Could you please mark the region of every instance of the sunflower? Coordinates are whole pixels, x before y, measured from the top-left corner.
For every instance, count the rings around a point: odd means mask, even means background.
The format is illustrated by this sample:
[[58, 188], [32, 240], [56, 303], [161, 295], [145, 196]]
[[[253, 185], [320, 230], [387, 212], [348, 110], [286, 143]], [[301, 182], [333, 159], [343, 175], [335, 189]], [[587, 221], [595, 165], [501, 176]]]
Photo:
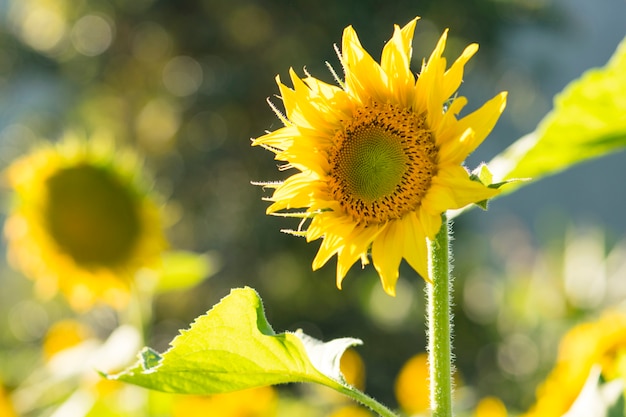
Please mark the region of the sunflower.
[[14, 161], [4, 174], [15, 193], [15, 204], [5, 224], [5, 233], [8, 243], [8, 255], [10, 264], [34, 280], [39, 293], [49, 297], [59, 290], [76, 310], [85, 310], [98, 301], [120, 308], [127, 304], [131, 279], [139, 268], [157, 265], [160, 255], [166, 244], [157, 207], [150, 198], [140, 177], [141, 167], [138, 158], [130, 150], [116, 151], [109, 140], [94, 139], [90, 141], [68, 138], [55, 145], [42, 144], [30, 154]]
[[[305, 236], [308, 241], [323, 239], [313, 263], [314, 271], [322, 266], [337, 253], [337, 285], [339, 289], [348, 270], [359, 258], [364, 266], [369, 263], [369, 253], [387, 294], [394, 295], [400, 261], [404, 258], [424, 279], [429, 281], [427, 249], [428, 239], [433, 239], [442, 225], [442, 213], [491, 198], [499, 191], [473, 180], [463, 164], [464, 159], [481, 143], [494, 126], [505, 106], [506, 93], [500, 93], [477, 110], [461, 119], [456, 117], [467, 102], [466, 98], [453, 95], [461, 83], [464, 66], [479, 47], [475, 44], [470, 44], [448, 70], [443, 55], [448, 30], [443, 33], [429, 59], [424, 63], [418, 77], [409, 69], [416, 18], [402, 28], [396, 25], [392, 38], [384, 47], [380, 65], [363, 49], [353, 27], [344, 29], [340, 58], [345, 78], [343, 82], [335, 75], [339, 87], [325, 83], [309, 75], [302, 79], [290, 70], [293, 88], [286, 87], [277, 76], [277, 82], [286, 112], [284, 117], [275, 109], [285, 126], [253, 140], [253, 145], [260, 145], [274, 152], [277, 160], [287, 162], [282, 168], [294, 168], [298, 171], [283, 182], [258, 184], [275, 189], [267, 213], [301, 217], [311, 221], [293, 233]], [[304, 213], [291, 211], [305, 208]]]

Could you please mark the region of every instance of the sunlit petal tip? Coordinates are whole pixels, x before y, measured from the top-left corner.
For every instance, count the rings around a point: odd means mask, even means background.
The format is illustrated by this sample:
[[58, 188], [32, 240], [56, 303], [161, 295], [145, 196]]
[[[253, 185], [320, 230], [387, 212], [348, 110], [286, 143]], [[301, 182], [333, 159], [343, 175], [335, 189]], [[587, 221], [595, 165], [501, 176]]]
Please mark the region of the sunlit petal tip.
[[429, 63], [433, 60], [440, 58], [441, 58], [442, 55], [446, 45], [449, 30], [447, 27], [443, 32], [438, 41], [436, 46], [431, 55], [429, 61]]
[[359, 49], [362, 49], [362, 47], [357, 34], [352, 25], [350, 25], [344, 29], [342, 39], [342, 52], [345, 57], [346, 52], [352, 50], [353, 46]]
[[410, 40], [412, 40], [414, 33], [415, 28], [417, 23], [421, 18], [420, 16], [416, 16], [403, 27], [402, 26], [402, 31], [406, 31], [407, 34], [410, 34]]
[[277, 74], [274, 79], [279, 88], [281, 88], [286, 87], [284, 83], [283, 83], [279, 74]]
[[337, 288], [341, 290], [342, 288], [342, 283], [348, 272], [352, 266], [354, 264], [347, 264], [344, 262], [342, 262], [342, 258], [340, 255], [338, 258], [336, 272], [336, 284]]
[[469, 60], [472, 56], [476, 54], [476, 53], [479, 49], [479, 44], [477, 43], [472, 43], [467, 46], [462, 53], [460, 59], [461, 57], [466, 58], [465, 61]]
[[318, 252], [314, 259], [312, 263], [312, 270], [315, 271], [319, 270], [319, 269], [325, 265], [328, 260], [332, 255], [323, 254], [320, 252]]
[[389, 284], [384, 281], [381, 281], [385, 292], [386, 293], [391, 296], [394, 297], [396, 296], [396, 289], [395, 280], [393, 284]]
[[500, 93], [496, 96], [501, 99], [501, 104], [498, 108], [499, 113], [501, 114], [504, 110], [506, 107], [508, 95], [508, 91], [504, 91]]
[[394, 25], [394, 33], [399, 31], [404, 44], [410, 47], [414, 36], [414, 33], [417, 22], [421, 17], [417, 16], [406, 24], [406, 25], [401, 28], [397, 25]]
[[336, 284], [337, 288], [340, 290], [342, 290], [342, 283], [344, 278], [345, 277], [340, 275], [339, 271], [337, 271]]

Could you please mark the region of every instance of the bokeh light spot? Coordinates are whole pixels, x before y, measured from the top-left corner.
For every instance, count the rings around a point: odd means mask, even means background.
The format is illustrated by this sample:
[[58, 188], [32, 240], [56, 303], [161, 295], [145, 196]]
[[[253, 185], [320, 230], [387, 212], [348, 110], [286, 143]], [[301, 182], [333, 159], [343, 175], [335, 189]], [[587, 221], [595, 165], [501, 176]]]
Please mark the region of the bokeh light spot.
[[185, 136], [189, 141], [197, 150], [206, 152], [219, 147], [225, 140], [228, 135], [228, 125], [220, 113], [208, 111], [204, 111], [196, 114], [187, 124], [185, 130]]
[[512, 376], [518, 378], [522, 378], [535, 372], [539, 364], [539, 351], [537, 346], [534, 341], [524, 334], [516, 333], [507, 337], [499, 347], [497, 356], [499, 365], [502, 370]]
[[179, 56], [170, 60], [165, 66], [163, 70], [163, 83], [167, 90], [173, 94], [181, 97], [188, 96], [196, 92], [201, 86], [203, 79], [203, 72], [199, 63], [191, 57], [185, 56]]
[[180, 122], [180, 113], [177, 107], [168, 101], [163, 99], [155, 99], [146, 104], [139, 114], [136, 121], [136, 129], [138, 136], [140, 142], [146, 150], [157, 152], [167, 150], [172, 143], [172, 140], [179, 128]]
[[71, 31], [70, 38], [73, 45], [77, 51], [86, 56], [96, 56], [101, 54], [109, 48], [113, 39], [113, 30], [112, 26], [107, 19], [97, 15], [86, 15], [79, 19], [74, 25]]
[[380, 285], [374, 285], [371, 290], [368, 308], [373, 320], [383, 328], [398, 327], [402, 325], [409, 316], [411, 311], [411, 307], [413, 303], [415, 290], [411, 286], [404, 278], [400, 277], [396, 285], [396, 297], [390, 297], [384, 291]]
[[17, 304], [9, 311], [8, 318], [9, 327], [16, 339], [25, 342], [29, 342], [42, 338], [48, 327], [50, 319], [45, 309], [37, 302], [30, 300], [25, 300]]
[[28, 9], [21, 20], [20, 31], [20, 35], [23, 41], [35, 49], [45, 52], [53, 50], [61, 41], [65, 35], [67, 29], [64, 17], [58, 10], [42, 7], [33, 7]]
[[172, 39], [168, 32], [161, 26], [155, 23], [147, 22], [138, 26], [135, 31], [132, 43], [132, 52], [134, 57], [139, 60], [148, 63], [156, 62], [167, 56], [171, 49], [172, 45]]
[[228, 21], [228, 31], [232, 39], [241, 46], [248, 47], [256, 45], [268, 39], [272, 33], [272, 22], [271, 17], [266, 10], [255, 5], [252, 4], [235, 9]]
[[465, 281], [463, 295], [463, 308], [467, 315], [474, 321], [481, 324], [486, 324], [494, 322], [497, 317], [502, 300], [502, 292], [496, 284], [496, 280], [492, 280], [484, 278], [489, 276], [489, 271], [481, 270], [474, 274]]

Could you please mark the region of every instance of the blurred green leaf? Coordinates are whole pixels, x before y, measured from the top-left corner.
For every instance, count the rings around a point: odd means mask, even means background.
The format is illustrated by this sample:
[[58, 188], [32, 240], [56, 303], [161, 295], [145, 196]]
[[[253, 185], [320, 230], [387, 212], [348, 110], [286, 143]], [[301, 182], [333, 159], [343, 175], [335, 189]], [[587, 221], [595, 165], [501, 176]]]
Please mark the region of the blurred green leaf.
[[607, 411], [607, 417], [625, 417], [625, 402], [624, 393], [622, 392], [617, 401], [611, 406], [609, 408]]
[[[626, 145], [626, 37], [605, 67], [588, 71], [579, 79], [574, 81], [555, 97], [554, 109], [541, 121], [534, 132], [519, 139], [489, 163], [490, 168], [497, 179], [530, 178], [534, 181], [566, 169], [578, 163], [624, 149]], [[519, 182], [502, 189], [506, 192], [513, 190], [526, 182]]]
[[265, 316], [261, 299], [253, 289], [247, 288], [234, 289], [205, 315], [198, 317], [188, 330], [183, 331], [172, 341], [170, 349], [162, 355], [149, 348], [144, 348], [137, 363], [119, 374], [106, 376], [110, 379], [114, 379], [160, 391], [190, 394], [215, 394], [262, 386], [293, 382], [309, 382], [322, 384], [345, 393], [347, 386], [339, 370], [339, 360], [346, 348], [362, 343], [359, 339], [343, 338], [324, 343], [300, 332], [275, 334]]
[[162, 266], [156, 284], [155, 291], [159, 293], [183, 289], [190, 288], [196, 285], [206, 278], [215, 273], [218, 268], [218, 261], [216, 257], [208, 254], [202, 254], [186, 251], [171, 251], [165, 253], [162, 257]]

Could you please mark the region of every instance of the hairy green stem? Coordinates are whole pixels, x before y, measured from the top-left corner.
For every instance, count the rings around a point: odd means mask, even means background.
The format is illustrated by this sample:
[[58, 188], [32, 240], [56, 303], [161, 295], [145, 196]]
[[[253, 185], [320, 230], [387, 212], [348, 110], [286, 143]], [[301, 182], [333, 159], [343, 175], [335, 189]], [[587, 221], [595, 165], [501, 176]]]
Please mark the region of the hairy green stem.
[[450, 251], [449, 243], [450, 225], [444, 213], [442, 226], [434, 240], [429, 242], [429, 272], [433, 284], [427, 284], [428, 302], [428, 349], [430, 380], [430, 402], [433, 417], [452, 417], [452, 362], [451, 323], [452, 319], [451, 304]]
[[369, 408], [376, 413], [381, 417], [399, 417], [398, 415], [388, 408], [371, 397], [359, 390], [355, 388], [343, 385], [341, 385], [340, 388], [334, 388], [346, 395]]

